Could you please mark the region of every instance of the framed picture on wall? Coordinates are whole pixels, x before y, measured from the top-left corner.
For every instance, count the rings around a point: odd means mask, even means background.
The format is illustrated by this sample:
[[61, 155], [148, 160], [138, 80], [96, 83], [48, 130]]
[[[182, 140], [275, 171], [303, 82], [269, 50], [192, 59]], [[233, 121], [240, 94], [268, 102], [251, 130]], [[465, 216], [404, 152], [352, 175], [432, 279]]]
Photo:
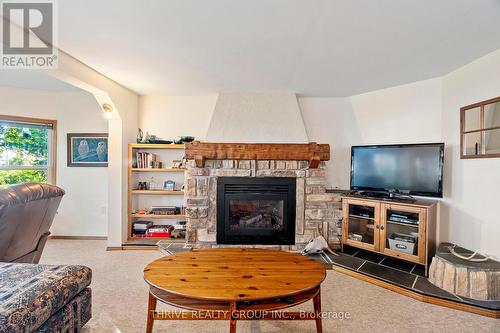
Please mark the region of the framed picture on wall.
[[67, 133], [67, 167], [108, 167], [108, 133]]

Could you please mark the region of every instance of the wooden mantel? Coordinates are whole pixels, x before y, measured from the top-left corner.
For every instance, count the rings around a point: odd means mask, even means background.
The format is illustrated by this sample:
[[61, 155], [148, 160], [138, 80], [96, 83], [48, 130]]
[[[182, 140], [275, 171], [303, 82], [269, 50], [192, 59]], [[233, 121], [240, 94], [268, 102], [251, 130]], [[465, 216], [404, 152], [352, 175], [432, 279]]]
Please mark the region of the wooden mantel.
[[194, 159], [197, 167], [204, 167], [204, 163], [206, 159], [213, 160], [227, 159], [248, 160], [286, 160], [309, 161], [309, 168], [317, 168], [320, 161], [328, 161], [330, 158], [330, 148], [328, 144], [318, 144], [314, 142], [306, 144], [274, 144], [266, 143], [262, 144], [258, 143], [213, 143], [195, 141], [185, 144], [185, 153], [187, 159]]

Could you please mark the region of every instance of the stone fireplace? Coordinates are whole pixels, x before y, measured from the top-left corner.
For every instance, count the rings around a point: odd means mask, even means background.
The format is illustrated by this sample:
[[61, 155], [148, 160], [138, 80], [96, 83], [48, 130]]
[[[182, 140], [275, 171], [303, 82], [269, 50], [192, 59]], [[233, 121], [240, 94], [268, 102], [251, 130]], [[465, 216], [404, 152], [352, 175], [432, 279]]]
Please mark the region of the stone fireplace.
[[[286, 250], [301, 250], [307, 242], [319, 235], [323, 235], [332, 248], [336, 248], [339, 244], [338, 228], [341, 220], [341, 200], [338, 194], [326, 193], [325, 164], [315, 155], [303, 160], [271, 159], [262, 159], [259, 153], [252, 155], [256, 159], [250, 159], [240, 151], [228, 149], [227, 143], [223, 154], [229, 159], [211, 159], [216, 155], [199, 156], [193, 147], [203, 143], [195, 142], [193, 146], [186, 145], [186, 154], [188, 161], [185, 183], [185, 202], [187, 219], [187, 229], [186, 242], [196, 247], [216, 247], [229, 246], [270, 247]], [[245, 159], [231, 158], [236, 155], [245, 157]], [[291, 155], [285, 151], [283, 157]], [[280, 155], [275, 151], [273, 157]]]
[[293, 245], [295, 241], [296, 195], [296, 178], [280, 177], [218, 177], [217, 182], [217, 225], [216, 229], [217, 235], [217, 244], [241, 244], [264, 245]]

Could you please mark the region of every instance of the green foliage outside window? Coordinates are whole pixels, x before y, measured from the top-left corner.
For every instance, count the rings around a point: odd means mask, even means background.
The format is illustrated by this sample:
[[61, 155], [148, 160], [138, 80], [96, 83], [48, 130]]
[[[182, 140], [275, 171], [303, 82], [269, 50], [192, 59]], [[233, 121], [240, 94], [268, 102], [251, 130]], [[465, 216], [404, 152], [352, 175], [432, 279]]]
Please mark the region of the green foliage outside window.
[[0, 170], [0, 186], [30, 182], [47, 182], [47, 170], [22, 169], [13, 170], [17, 166], [21, 166], [25, 168], [31, 166], [47, 166], [48, 162], [48, 148], [49, 130], [41, 128], [31, 128], [11, 127], [3, 124], [0, 128], [0, 165], [4, 167], [9, 167], [10, 170]]
[[47, 182], [47, 176], [46, 171], [42, 170], [10, 170], [8, 171], [0, 171], [0, 187], [5, 187], [6, 185], [10, 185], [31, 182], [43, 182], [41, 183]]

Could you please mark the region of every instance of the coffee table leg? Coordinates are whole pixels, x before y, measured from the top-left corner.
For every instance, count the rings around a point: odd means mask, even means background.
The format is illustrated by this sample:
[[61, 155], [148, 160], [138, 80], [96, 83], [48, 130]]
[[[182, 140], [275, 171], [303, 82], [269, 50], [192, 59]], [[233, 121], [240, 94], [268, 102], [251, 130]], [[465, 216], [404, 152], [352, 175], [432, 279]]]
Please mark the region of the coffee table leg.
[[322, 333], [322, 328], [321, 309], [321, 291], [319, 288], [318, 293], [313, 299], [314, 311], [316, 318], [315, 317], [316, 327], [317, 333]]
[[148, 305], [147, 316], [147, 320], [146, 333], [152, 333], [154, 318], [154, 313], [156, 309], [157, 300], [150, 292], [149, 294]]
[[233, 313], [237, 310], [236, 306], [236, 302], [230, 302], [229, 310], [230, 314], [230, 333], [236, 333], [236, 319], [237, 318], [233, 317]]

